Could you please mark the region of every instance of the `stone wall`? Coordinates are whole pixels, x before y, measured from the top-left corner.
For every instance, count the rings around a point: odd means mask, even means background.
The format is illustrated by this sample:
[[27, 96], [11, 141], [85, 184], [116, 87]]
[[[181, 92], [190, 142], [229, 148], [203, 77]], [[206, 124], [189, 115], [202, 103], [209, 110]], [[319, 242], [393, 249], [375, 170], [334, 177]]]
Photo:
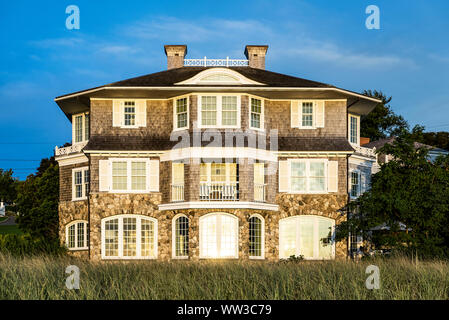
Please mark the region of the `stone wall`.
[[[59, 237], [62, 245], [66, 245], [66, 226], [70, 223], [77, 220], [81, 220], [88, 221], [88, 200], [81, 200], [79, 201], [60, 201], [58, 206], [59, 220]], [[71, 255], [83, 258], [88, 258], [88, 250], [70, 250], [69, 253]]]
[[88, 166], [88, 162], [84, 162], [78, 164], [62, 166], [59, 166], [59, 199], [61, 202], [66, 201], [71, 201], [72, 199], [72, 169], [77, 168]]

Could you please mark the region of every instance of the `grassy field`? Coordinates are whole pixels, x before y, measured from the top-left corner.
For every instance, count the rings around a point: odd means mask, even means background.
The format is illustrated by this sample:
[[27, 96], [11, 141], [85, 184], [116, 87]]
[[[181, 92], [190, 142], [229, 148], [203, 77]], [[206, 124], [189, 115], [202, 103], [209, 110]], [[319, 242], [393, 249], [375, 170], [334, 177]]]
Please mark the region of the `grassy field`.
[[6, 217], [0, 217], [0, 223], [6, 220], [8, 218]]
[[[340, 261], [330, 262], [272, 263], [260, 262], [189, 262], [185, 261], [169, 262], [106, 262], [95, 263], [64, 257], [59, 258], [43, 257], [26, 258], [22, 259], [0, 254], [0, 299], [449, 299], [449, 263], [441, 261], [427, 262], [413, 262], [404, 258], [394, 258], [357, 263]], [[380, 269], [381, 286], [379, 290], [368, 290], [365, 286], [365, 267], [370, 264], [377, 265]], [[80, 268], [80, 291], [68, 290], [65, 286], [65, 268], [72, 263]]]
[[22, 234], [23, 232], [19, 229], [18, 225], [0, 225], [0, 234]]

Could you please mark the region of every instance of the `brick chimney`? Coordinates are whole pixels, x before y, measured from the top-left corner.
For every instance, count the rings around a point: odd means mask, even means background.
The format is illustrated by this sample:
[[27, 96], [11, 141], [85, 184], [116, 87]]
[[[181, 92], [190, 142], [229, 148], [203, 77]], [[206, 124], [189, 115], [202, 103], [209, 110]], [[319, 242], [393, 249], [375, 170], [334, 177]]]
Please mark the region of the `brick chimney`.
[[249, 61], [249, 67], [261, 69], [265, 69], [265, 58], [268, 47], [268, 45], [246, 45], [244, 55], [245, 53], [245, 55]]
[[362, 146], [369, 143], [370, 142], [370, 138], [364, 137], [360, 137], [360, 145]]
[[165, 53], [167, 57], [167, 69], [179, 68], [184, 66], [184, 57], [186, 56], [187, 52], [187, 46], [185, 45], [165, 45], [164, 47]]

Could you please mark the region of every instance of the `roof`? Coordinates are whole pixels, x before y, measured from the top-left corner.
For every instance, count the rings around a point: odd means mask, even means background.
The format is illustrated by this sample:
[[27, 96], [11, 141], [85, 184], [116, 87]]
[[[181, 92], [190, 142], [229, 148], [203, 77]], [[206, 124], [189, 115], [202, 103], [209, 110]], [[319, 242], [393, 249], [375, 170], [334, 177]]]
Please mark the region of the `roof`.
[[[375, 147], [377, 151], [378, 150], [384, 146], [386, 144], [391, 144], [395, 141], [396, 137], [391, 137], [387, 138], [374, 141], [371, 142], [363, 145], [363, 147], [369, 148], [371, 149]], [[449, 151], [439, 148], [418, 142], [414, 142], [414, 146], [416, 149], [421, 148], [426, 148], [432, 151], [445, 153], [449, 152]]]
[[[92, 136], [83, 151], [162, 151], [180, 148], [181, 146], [178, 141], [172, 141], [155, 136]], [[314, 152], [353, 152], [354, 150], [349, 143], [346, 138], [342, 137], [328, 138], [308, 138], [286, 137], [279, 137], [277, 150], [271, 150], [275, 151]], [[216, 147], [227, 147], [226, 142], [223, 138], [220, 145], [209, 141], [202, 141], [200, 146], [205, 147], [209, 146]], [[244, 140], [244, 147], [251, 147], [249, 141], [255, 141], [256, 135], [253, 135], [254, 140], [247, 136]], [[190, 143], [184, 147], [195, 146], [192, 134]], [[270, 150], [270, 144], [268, 140], [265, 150]], [[234, 141], [231, 147], [236, 146]]]

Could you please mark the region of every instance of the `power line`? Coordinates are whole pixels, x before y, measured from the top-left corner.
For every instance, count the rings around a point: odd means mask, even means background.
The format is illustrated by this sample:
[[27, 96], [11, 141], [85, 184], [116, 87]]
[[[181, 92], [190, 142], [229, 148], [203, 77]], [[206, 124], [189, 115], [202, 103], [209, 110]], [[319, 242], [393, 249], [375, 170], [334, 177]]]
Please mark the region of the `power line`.
[[19, 162], [21, 161], [30, 162], [37, 161], [41, 161], [42, 159], [37, 160], [27, 159], [0, 159], [0, 161], [10, 161], [14, 162], [15, 161]]

